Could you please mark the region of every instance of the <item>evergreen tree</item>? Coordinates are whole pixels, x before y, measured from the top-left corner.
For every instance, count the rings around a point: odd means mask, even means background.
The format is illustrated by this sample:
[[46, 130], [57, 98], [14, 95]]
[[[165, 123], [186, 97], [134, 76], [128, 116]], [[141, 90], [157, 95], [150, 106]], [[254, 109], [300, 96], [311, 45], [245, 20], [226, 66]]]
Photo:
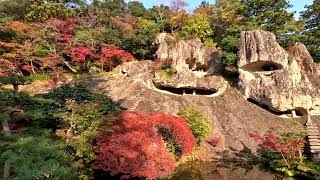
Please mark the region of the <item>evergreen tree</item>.
[[[303, 27], [300, 23], [296, 21], [294, 16], [294, 12], [289, 12], [288, 9], [292, 7], [288, 0], [242, 0], [242, 2], [245, 7], [245, 17], [250, 21], [256, 26], [264, 30], [270, 31], [274, 33], [278, 37], [281, 42], [290, 43], [290, 39], [292, 39], [292, 33], [300, 31]], [[290, 34], [291, 37], [287, 36]]]
[[303, 18], [306, 20], [305, 29], [302, 36], [302, 40], [303, 42], [306, 46], [315, 60], [316, 62], [320, 62], [320, 31], [319, 33], [320, 25], [320, 0], [314, 0], [313, 4], [309, 6], [307, 6], [307, 10], [301, 13]]

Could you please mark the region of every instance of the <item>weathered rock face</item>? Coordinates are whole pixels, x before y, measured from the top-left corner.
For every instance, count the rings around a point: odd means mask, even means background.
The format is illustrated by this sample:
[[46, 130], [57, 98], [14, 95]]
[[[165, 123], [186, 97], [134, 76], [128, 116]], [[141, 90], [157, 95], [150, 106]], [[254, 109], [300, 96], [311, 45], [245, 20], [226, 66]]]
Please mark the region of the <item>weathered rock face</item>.
[[316, 65], [313, 60], [313, 59], [307, 49], [303, 44], [299, 43], [295, 43], [293, 44], [287, 48], [288, 53], [297, 61], [303, 71], [313, 74], [317, 74], [318, 72], [317, 66]]
[[218, 76], [214, 76], [214, 74], [219, 73], [222, 67], [220, 61], [220, 51], [213, 47], [207, 47], [198, 39], [194, 39], [186, 41], [181, 40], [176, 43], [174, 37], [166, 33], [162, 33], [158, 35], [154, 44], [158, 46], [158, 49], [156, 53], [159, 60], [161, 61], [165, 61], [169, 60], [171, 68], [176, 72], [169, 77], [163, 77], [159, 69], [155, 71], [155, 78], [152, 80], [156, 87], [161, 88], [167, 89], [174, 88], [180, 88], [181, 93], [192, 91], [194, 91], [194, 93], [208, 91], [208, 95], [210, 90], [213, 93], [219, 90], [223, 84], [223, 79]]
[[318, 73], [316, 66], [304, 45], [297, 43], [290, 47], [289, 48], [288, 52], [277, 43], [275, 37], [272, 33], [260, 30], [241, 32], [241, 45], [238, 56], [238, 64], [240, 75], [239, 86], [243, 94], [246, 98], [254, 101], [262, 105], [266, 105], [271, 109], [278, 112], [283, 112], [293, 110], [301, 110], [299, 109], [310, 110], [311, 114], [315, 115], [320, 114], [320, 92], [318, 88], [316, 88], [315, 84], [311, 83], [309, 77], [316, 78]]
[[186, 73], [194, 71], [199, 71], [203, 70], [209, 74], [212, 74], [220, 72], [222, 67], [220, 61], [220, 56], [221, 52], [214, 47], [207, 47], [198, 39], [194, 39], [186, 41], [182, 40], [176, 42], [173, 36], [166, 33], [160, 33], [156, 38], [154, 44], [159, 47], [156, 53], [158, 59], [172, 59], [172, 67], [176, 69], [178, 73]]
[[224, 146], [225, 150], [242, 151], [245, 147], [255, 150], [257, 146], [256, 142], [249, 137], [249, 133], [256, 131], [260, 134], [262, 134], [269, 129], [277, 130], [275, 124], [283, 131], [287, 131], [294, 126], [288, 121], [280, 118], [248, 102], [234, 89], [229, 89], [222, 95], [213, 97], [209, 96], [196, 96], [192, 95], [178, 96], [171, 94], [165, 93], [156, 89], [153, 84], [154, 72], [152, 71], [154, 64], [152, 61], [144, 61], [140, 62], [132, 62], [126, 63], [118, 67], [110, 74], [91, 77], [86, 82], [88, 86], [92, 91], [105, 94], [109, 96], [115, 101], [120, 102], [123, 107], [129, 110], [138, 111], [142, 111], [147, 113], [158, 112], [163, 112], [169, 114], [177, 114], [182, 107], [193, 107], [200, 110], [211, 119], [214, 135], [222, 136], [225, 140]]

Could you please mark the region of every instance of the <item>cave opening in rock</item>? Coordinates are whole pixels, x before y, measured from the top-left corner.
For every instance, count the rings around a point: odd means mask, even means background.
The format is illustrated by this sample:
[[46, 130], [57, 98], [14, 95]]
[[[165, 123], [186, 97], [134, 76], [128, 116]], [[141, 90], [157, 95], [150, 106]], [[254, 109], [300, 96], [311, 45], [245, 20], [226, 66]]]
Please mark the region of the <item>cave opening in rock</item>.
[[207, 95], [212, 95], [218, 92], [216, 91], [218, 90], [209, 89], [193, 88], [179, 88], [163, 86], [156, 86], [157, 89], [178, 95]]
[[254, 72], [263, 72], [274, 71], [282, 69], [282, 65], [272, 62], [266, 61], [257, 61], [259, 62], [255, 62], [242, 67], [243, 70]]
[[[286, 115], [290, 116], [292, 115], [292, 111], [291, 110], [280, 112], [282, 111], [277, 111], [269, 107], [268, 105], [264, 104], [261, 103], [251, 98], [248, 98], [247, 101], [258, 106], [263, 109], [275, 115], [281, 116], [282, 115]], [[297, 114], [297, 112], [296, 110], [297, 116], [299, 116], [298, 113], [300, 114], [300, 110]]]

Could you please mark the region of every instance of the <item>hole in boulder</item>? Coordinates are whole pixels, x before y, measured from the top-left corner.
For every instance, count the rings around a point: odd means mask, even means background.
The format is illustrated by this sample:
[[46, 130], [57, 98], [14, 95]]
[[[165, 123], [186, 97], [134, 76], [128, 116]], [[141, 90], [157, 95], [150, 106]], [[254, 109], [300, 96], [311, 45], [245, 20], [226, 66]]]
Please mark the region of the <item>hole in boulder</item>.
[[186, 60], [186, 64], [190, 65], [189, 66], [189, 69], [193, 69], [196, 64], [196, 58], [189, 58], [187, 59]]
[[242, 69], [247, 71], [256, 72], [263, 71], [261, 72], [274, 71], [281, 69], [282, 69], [282, 65], [272, 62], [266, 61], [259, 61], [257, 62], [256, 62], [243, 66]]
[[160, 90], [165, 91], [178, 95], [208, 95], [212, 95], [218, 92], [217, 91], [217, 90], [208, 89], [192, 88], [179, 88], [163, 86], [156, 86], [156, 88]]
[[207, 65], [204, 65], [200, 63], [196, 63], [196, 66], [194, 70], [192, 71], [201, 71], [206, 72], [208, 68]]
[[248, 98], [247, 101], [258, 106], [263, 109], [275, 115], [279, 116], [283, 115], [287, 115], [291, 116], [292, 115], [292, 111], [290, 110], [282, 112], [281, 111], [277, 111], [264, 104], [260, 103], [255, 100], [251, 98]]

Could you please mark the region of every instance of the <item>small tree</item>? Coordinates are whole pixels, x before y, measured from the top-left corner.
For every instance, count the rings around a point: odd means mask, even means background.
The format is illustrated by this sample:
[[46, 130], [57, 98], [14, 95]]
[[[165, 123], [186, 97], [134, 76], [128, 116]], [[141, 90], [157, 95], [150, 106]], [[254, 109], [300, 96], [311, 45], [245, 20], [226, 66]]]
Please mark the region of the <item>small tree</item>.
[[272, 152], [280, 154], [282, 159], [283, 159], [288, 168], [291, 169], [292, 167], [290, 162], [294, 160], [298, 159], [302, 160], [302, 154], [304, 146], [304, 141], [303, 139], [295, 138], [289, 138], [284, 136], [278, 137], [270, 130], [269, 130], [262, 136], [254, 132], [255, 133], [250, 133], [249, 136], [259, 143], [259, 147], [264, 148], [262, 149], [268, 150]]
[[24, 85], [29, 83], [29, 78], [22, 76], [14, 75], [10, 75], [12, 76], [8, 76], [0, 77], [0, 83], [3, 84], [11, 84], [13, 87], [15, 93], [18, 93], [19, 89], [19, 85]]
[[124, 112], [115, 117], [115, 124], [111, 127], [112, 133], [101, 133], [97, 140], [97, 144], [95, 147], [96, 159], [93, 165], [93, 169], [106, 171], [112, 175], [121, 174], [122, 178], [139, 177], [150, 179], [166, 177], [174, 170], [174, 160], [167, 149], [169, 143], [174, 141], [173, 145], [178, 145], [182, 154], [187, 154], [191, 152], [195, 144], [195, 140], [187, 124], [184, 119], [179, 117], [168, 115], [161, 113], [147, 115], [140, 112]]

